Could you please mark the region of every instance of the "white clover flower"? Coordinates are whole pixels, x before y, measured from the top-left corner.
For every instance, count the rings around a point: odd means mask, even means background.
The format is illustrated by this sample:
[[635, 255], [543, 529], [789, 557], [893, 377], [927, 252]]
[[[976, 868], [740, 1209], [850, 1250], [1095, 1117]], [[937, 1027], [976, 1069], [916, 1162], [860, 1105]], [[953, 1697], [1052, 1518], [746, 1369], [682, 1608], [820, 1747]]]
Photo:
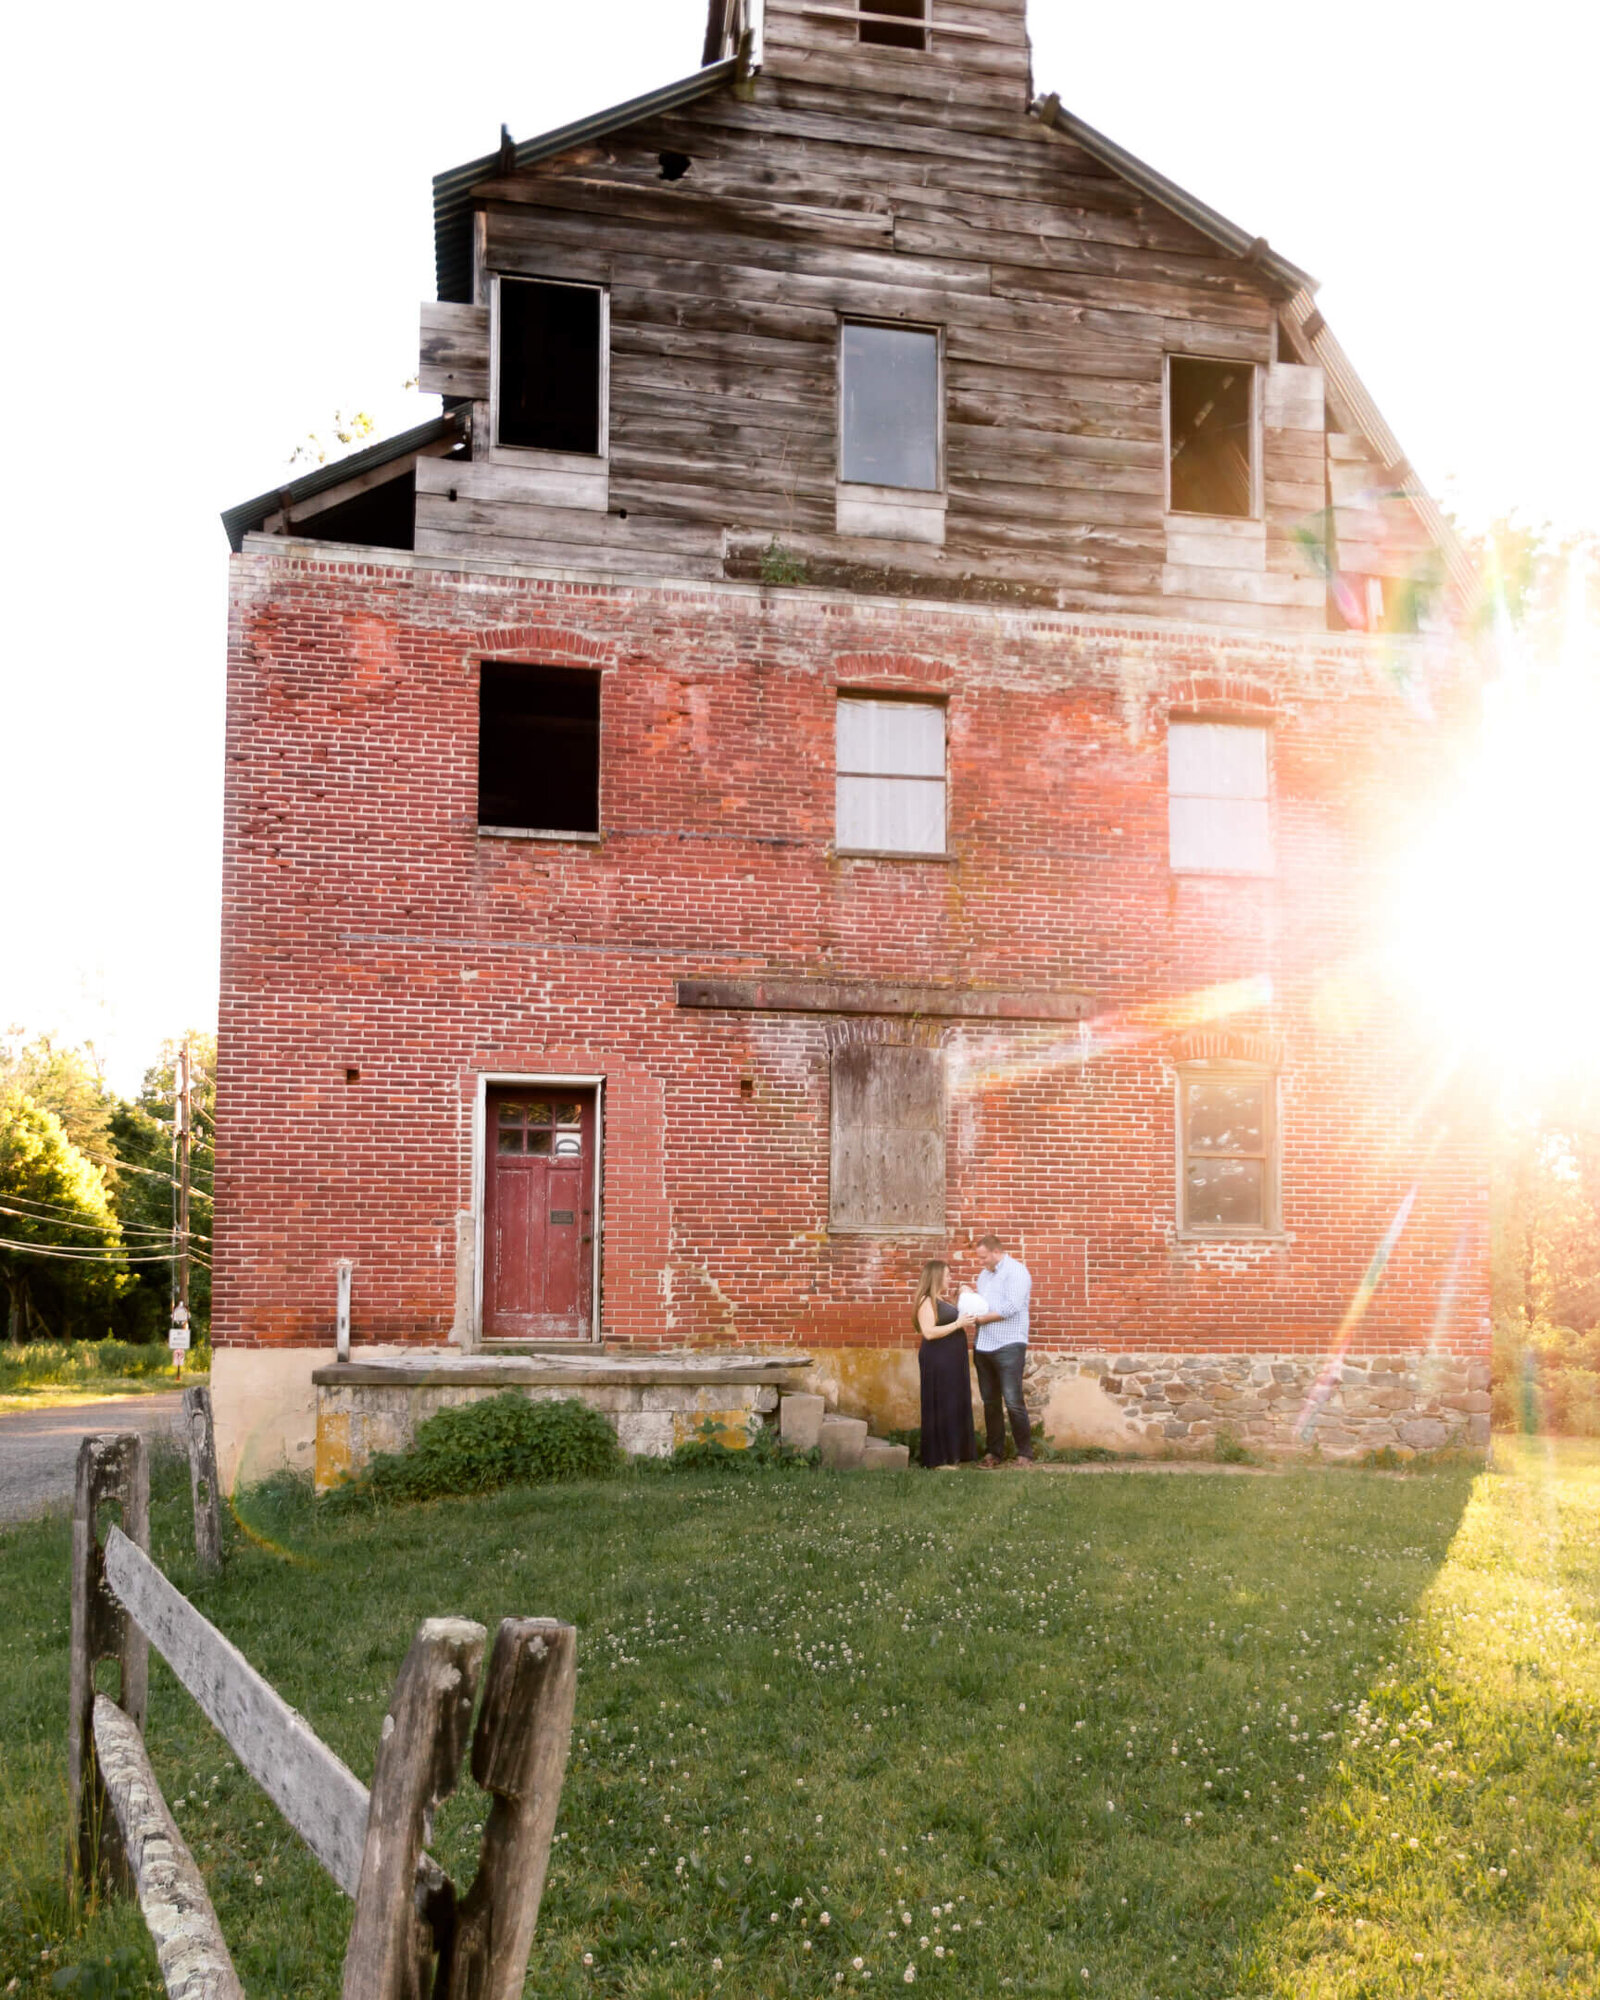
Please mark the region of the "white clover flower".
[[926, 1936], [921, 1936], [918, 1941], [920, 1949], [927, 1950], [930, 1945], [930, 1939]]
[[934, 1954], [936, 1958], [943, 1959], [946, 1955], [946, 1947], [941, 1944], [934, 1947]]
[[829, 1911], [825, 1910], [820, 1913], [819, 1922], [822, 1926], [829, 1926], [831, 1923], [831, 1917]]
[[713, 1971], [721, 1971], [723, 1968], [723, 1962], [719, 1956], [712, 1959], [711, 1963]]
[[916, 1969], [914, 1964], [908, 1964], [903, 1975], [904, 1983], [909, 1984], [915, 1983], [916, 1975]]
[[582, 1964], [587, 1967], [592, 1967], [594, 1963], [593, 1953], [589, 1952], [585, 1952], [582, 1956]]
[[864, 1959], [859, 1956], [855, 1956], [851, 1961], [853, 1969], [859, 1972], [864, 1968]]

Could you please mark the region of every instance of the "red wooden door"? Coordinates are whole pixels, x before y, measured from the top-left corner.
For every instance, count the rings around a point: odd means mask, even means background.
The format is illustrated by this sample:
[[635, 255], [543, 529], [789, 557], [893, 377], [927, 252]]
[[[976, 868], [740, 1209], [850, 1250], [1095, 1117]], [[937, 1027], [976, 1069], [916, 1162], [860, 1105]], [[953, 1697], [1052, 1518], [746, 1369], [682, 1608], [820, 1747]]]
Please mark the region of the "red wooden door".
[[483, 1332], [490, 1339], [589, 1339], [592, 1333], [593, 1205], [596, 1135], [595, 1089], [497, 1086], [488, 1091]]

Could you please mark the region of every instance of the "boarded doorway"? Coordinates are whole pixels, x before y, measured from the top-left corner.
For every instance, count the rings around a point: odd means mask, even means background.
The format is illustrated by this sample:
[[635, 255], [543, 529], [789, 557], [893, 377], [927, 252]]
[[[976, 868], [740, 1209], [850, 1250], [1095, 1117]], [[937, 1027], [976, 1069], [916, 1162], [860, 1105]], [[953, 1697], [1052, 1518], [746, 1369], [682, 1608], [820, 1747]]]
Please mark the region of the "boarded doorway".
[[486, 1094], [483, 1335], [488, 1340], [589, 1340], [593, 1337], [594, 1213], [598, 1140], [597, 1092], [594, 1086], [496, 1084]]

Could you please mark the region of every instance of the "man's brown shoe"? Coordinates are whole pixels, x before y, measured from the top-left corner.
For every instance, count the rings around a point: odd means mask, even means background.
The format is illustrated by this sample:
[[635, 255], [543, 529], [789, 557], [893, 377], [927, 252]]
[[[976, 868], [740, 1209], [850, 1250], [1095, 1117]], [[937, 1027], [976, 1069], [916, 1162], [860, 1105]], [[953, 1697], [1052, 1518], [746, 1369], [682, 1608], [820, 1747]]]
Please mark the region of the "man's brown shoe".
[[1019, 1469], [1033, 1469], [1036, 1463], [1031, 1455], [1019, 1455], [1014, 1462]]
[[1000, 1462], [992, 1455], [986, 1453], [979, 1461], [981, 1469], [996, 1469]]

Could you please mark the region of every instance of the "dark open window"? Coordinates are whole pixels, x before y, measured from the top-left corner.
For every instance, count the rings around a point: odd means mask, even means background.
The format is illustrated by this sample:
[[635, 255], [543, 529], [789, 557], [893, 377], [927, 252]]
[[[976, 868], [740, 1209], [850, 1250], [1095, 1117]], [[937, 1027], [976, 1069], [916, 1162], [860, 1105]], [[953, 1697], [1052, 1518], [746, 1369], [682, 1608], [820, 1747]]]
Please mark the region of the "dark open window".
[[1169, 360], [1169, 436], [1170, 510], [1177, 512], [1250, 518], [1254, 511], [1254, 446], [1253, 367], [1249, 364], [1173, 355]]
[[833, 1050], [831, 1061], [830, 1225], [834, 1230], [874, 1233], [942, 1233], [945, 1223], [944, 1055], [940, 1049], [873, 1042], [847, 1043]]
[[597, 287], [502, 277], [498, 284], [498, 331], [496, 440], [499, 445], [594, 455], [602, 451], [604, 296]]
[[926, 48], [928, 0], [858, 0], [862, 17], [858, 30], [860, 43], [921, 51]]
[[589, 834], [599, 832], [599, 737], [600, 675], [597, 671], [488, 660], [482, 664], [480, 687], [478, 820], [482, 827]]

